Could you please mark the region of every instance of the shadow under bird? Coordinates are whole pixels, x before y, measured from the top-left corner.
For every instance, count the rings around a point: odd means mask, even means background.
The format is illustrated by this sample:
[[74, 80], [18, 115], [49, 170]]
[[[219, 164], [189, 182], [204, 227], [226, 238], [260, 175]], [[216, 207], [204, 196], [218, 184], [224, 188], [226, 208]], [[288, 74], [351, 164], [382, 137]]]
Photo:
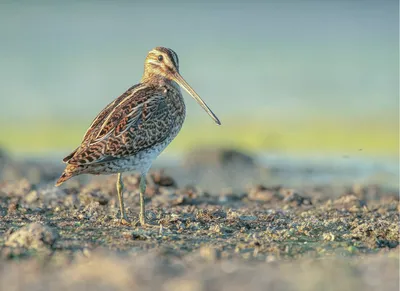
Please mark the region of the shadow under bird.
[[140, 83], [130, 88], [123, 94], [105, 107], [95, 118], [83, 138], [81, 145], [63, 160], [67, 165], [63, 173], [56, 183], [56, 187], [74, 176], [82, 174], [118, 174], [116, 183], [122, 224], [129, 224], [124, 207], [122, 173], [129, 171], [137, 171], [141, 173], [140, 186], [140, 208], [139, 221], [142, 226], [147, 225], [145, 221], [145, 213], [144, 196], [146, 188], [146, 176], [155, 158], [163, 151], [179, 132], [185, 119], [186, 109], [180, 86], [186, 90], [210, 116], [218, 125], [222, 124], [217, 117], [200, 97], [183, 78], [179, 72], [179, 63], [177, 54], [173, 50], [163, 47], [157, 47], [149, 52], [145, 60], [143, 76]]

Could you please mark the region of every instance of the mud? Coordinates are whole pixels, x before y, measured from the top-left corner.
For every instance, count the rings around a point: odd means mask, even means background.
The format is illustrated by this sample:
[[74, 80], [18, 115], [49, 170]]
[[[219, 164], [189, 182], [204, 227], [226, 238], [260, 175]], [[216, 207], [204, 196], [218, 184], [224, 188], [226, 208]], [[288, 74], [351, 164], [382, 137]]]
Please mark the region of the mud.
[[344, 186], [318, 185], [293, 188], [273, 184], [255, 185], [242, 190], [218, 189], [206, 192], [197, 186], [181, 185], [179, 180], [160, 171], [154, 171], [149, 176], [146, 197], [146, 218], [155, 227], [143, 229], [137, 224], [139, 207], [138, 187], [139, 177], [135, 175], [125, 175], [125, 205], [132, 224], [128, 226], [120, 225], [114, 176], [103, 176], [83, 182], [78, 179], [72, 180], [60, 189], [55, 187], [48, 167], [40, 183], [21, 177], [0, 182], [0, 290], [246, 290], [340, 290], [399, 290], [399, 205], [398, 189], [389, 189], [383, 185], [363, 185], [357, 184]]

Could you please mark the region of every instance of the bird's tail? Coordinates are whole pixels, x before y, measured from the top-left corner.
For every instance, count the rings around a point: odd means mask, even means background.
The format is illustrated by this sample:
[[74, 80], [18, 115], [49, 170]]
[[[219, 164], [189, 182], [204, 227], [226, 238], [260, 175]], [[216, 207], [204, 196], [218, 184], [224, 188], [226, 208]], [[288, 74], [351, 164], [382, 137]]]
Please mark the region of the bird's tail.
[[68, 164], [61, 176], [60, 177], [57, 181], [55, 185], [57, 187], [74, 176], [78, 175], [80, 173], [79, 168], [80, 170], [79, 166]]

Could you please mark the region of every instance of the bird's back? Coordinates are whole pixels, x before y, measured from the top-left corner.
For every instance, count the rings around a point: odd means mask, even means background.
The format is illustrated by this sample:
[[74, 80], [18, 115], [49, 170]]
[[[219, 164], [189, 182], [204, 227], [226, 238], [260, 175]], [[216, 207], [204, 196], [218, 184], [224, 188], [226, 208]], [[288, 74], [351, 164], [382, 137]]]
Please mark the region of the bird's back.
[[139, 152], [156, 146], [170, 137], [175, 136], [181, 127], [185, 116], [185, 108], [181, 93], [174, 86], [168, 85], [161, 86], [142, 83], [129, 88], [126, 92], [105, 107], [96, 117], [85, 134], [81, 145], [72, 153], [64, 158], [64, 162], [73, 165], [88, 165], [107, 162], [126, 157], [133, 156]]

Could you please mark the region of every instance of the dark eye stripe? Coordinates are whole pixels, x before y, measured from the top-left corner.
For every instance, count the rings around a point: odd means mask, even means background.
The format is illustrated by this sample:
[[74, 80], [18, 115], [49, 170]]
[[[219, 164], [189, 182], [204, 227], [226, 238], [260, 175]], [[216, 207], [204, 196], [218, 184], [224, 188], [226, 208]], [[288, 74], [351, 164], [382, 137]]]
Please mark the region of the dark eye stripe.
[[174, 65], [177, 69], [179, 65], [178, 57], [174, 51], [173, 50], [169, 50], [169, 54], [171, 55], [171, 59], [174, 64]]
[[171, 60], [174, 65], [174, 67], [178, 68], [179, 66], [179, 62], [177, 54], [171, 49], [169, 49], [162, 47], [157, 47], [156, 49], [159, 51], [167, 54], [169, 59]]

